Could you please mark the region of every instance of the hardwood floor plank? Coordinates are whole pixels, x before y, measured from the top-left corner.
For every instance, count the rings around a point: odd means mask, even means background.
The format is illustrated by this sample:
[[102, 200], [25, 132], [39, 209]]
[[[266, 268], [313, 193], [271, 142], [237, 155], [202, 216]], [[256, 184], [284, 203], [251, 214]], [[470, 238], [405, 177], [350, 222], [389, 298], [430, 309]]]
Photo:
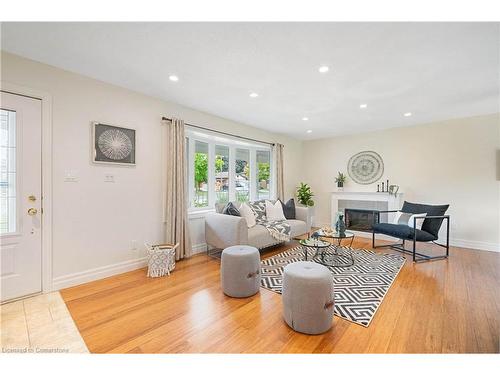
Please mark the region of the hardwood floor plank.
[[[280, 295], [261, 288], [260, 293], [252, 297], [239, 299], [225, 296], [220, 287], [219, 262], [202, 254], [179, 262], [171, 276], [160, 278], [147, 278], [145, 268], [63, 290], [61, 294], [90, 351], [97, 353], [346, 353], [430, 353], [499, 352], [500, 312], [500, 298], [498, 289], [500, 253], [452, 248], [449, 260], [415, 264], [408, 258], [367, 329], [334, 316], [333, 328], [324, 334], [312, 336], [295, 332], [283, 321]], [[265, 258], [297, 245], [296, 240], [288, 244], [270, 249], [261, 256]], [[371, 249], [371, 240], [357, 237], [352, 247]], [[396, 253], [388, 249], [377, 249], [378, 252]]]

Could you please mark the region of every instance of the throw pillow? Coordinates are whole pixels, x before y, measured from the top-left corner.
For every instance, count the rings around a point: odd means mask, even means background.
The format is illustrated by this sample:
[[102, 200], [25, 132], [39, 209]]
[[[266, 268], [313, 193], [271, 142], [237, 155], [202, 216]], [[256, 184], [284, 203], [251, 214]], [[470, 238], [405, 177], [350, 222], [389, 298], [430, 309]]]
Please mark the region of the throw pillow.
[[284, 215], [281, 201], [276, 201], [273, 205], [273, 203], [267, 200], [265, 201], [266, 211], [266, 216], [268, 221], [282, 221], [286, 220], [285, 216]]
[[295, 199], [291, 198], [285, 203], [281, 202], [284, 215], [286, 219], [296, 219], [296, 212], [294, 200]]
[[245, 218], [245, 219], [247, 223], [247, 227], [250, 228], [254, 227], [256, 224], [256, 217], [254, 212], [247, 203], [242, 203], [242, 204], [239, 211], [241, 216], [241, 217]]
[[266, 221], [266, 207], [264, 199], [252, 202], [248, 202], [249, 207], [253, 210], [256, 216], [256, 218], [257, 222], [264, 221]]
[[[414, 224], [414, 217], [424, 217], [427, 215], [426, 213], [418, 214], [405, 213], [405, 212], [398, 211], [395, 215], [393, 222], [393, 224], [407, 225], [408, 226], [412, 228], [413, 228]], [[421, 230], [424, 220], [420, 219], [416, 221], [416, 229], [417, 229]]]
[[240, 216], [240, 212], [232, 202], [228, 202], [222, 211], [222, 214], [230, 215], [235, 216]]

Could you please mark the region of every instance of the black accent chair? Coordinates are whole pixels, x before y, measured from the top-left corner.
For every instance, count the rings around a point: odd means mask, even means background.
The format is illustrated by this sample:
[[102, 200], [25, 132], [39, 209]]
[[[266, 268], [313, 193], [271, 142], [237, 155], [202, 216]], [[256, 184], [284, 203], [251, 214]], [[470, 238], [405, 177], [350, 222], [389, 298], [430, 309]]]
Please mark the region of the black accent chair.
[[[414, 262], [442, 259], [448, 258], [449, 254], [449, 235], [450, 219], [449, 215], [444, 215], [450, 205], [430, 205], [410, 203], [405, 201], [400, 211], [406, 213], [415, 214], [426, 213], [426, 217], [414, 217], [413, 228], [407, 225], [401, 224], [380, 223], [380, 214], [385, 213], [398, 212], [398, 210], [382, 211], [374, 211], [374, 217], [379, 219], [372, 225], [372, 247], [375, 248], [389, 247], [403, 253], [412, 254]], [[445, 255], [435, 256], [431, 256], [420, 253], [416, 251], [416, 242], [431, 242], [446, 249]], [[382, 234], [401, 239], [402, 243], [375, 246], [375, 233]], [[440, 230], [443, 220], [446, 220], [447, 229], [446, 232], [446, 245], [437, 243], [439, 230]], [[413, 241], [413, 247], [412, 251], [405, 249], [405, 241]], [[415, 229], [417, 220], [423, 220], [421, 230]]]

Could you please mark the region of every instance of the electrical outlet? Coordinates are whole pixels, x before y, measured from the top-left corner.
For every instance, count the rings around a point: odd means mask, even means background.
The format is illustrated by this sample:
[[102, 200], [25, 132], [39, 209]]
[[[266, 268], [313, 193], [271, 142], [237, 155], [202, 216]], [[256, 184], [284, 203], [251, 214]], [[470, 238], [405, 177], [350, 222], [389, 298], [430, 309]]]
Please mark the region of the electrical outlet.
[[131, 249], [133, 250], [137, 250], [137, 240], [132, 240], [131, 243]]

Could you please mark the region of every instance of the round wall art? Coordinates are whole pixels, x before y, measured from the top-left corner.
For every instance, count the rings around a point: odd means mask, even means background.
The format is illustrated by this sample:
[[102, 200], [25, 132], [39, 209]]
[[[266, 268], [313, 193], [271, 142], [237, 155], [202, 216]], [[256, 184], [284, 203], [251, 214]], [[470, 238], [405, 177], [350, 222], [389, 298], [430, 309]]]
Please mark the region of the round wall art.
[[363, 151], [354, 155], [349, 159], [348, 166], [348, 171], [349, 175], [356, 183], [363, 184], [370, 184], [376, 182], [382, 177], [384, 170], [384, 166], [382, 158], [378, 153], [371, 151]]

